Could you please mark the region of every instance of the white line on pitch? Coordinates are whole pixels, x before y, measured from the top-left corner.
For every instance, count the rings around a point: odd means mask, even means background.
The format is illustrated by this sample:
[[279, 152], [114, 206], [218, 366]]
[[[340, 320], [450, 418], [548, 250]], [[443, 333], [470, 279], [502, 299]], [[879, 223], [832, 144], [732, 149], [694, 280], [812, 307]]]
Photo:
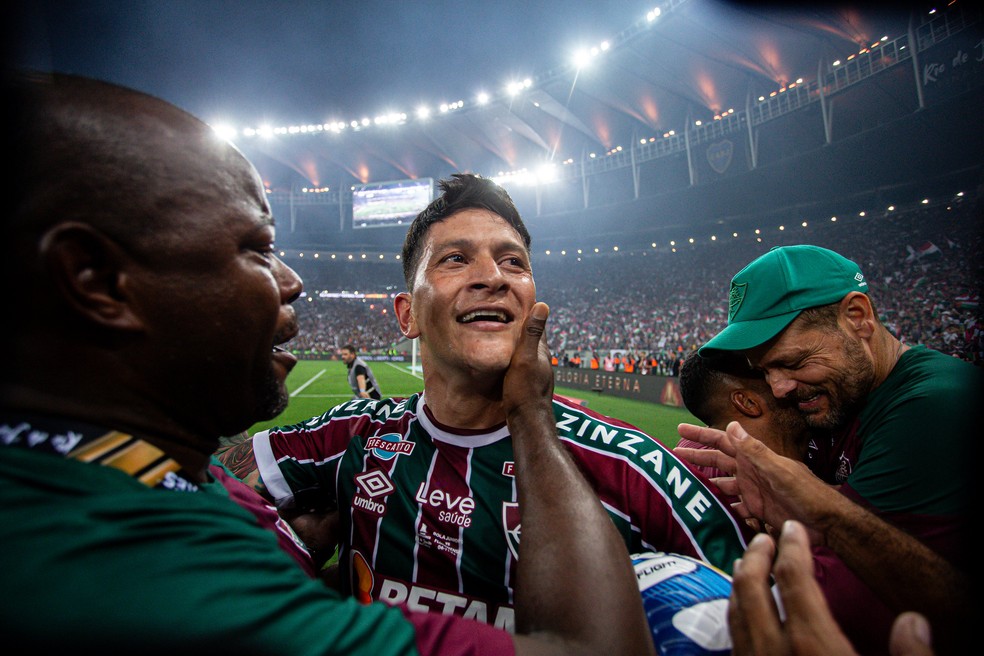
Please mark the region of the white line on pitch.
[[322, 369], [315, 375], [291, 393], [289, 397], [294, 397], [312, 383], [318, 378], [325, 373], [326, 369]]
[[414, 372], [407, 367], [403, 367], [398, 365], [391, 362], [386, 362], [386, 364], [393, 368], [398, 370], [405, 374], [408, 374], [417, 378], [422, 379], [422, 374], [418, 374]]

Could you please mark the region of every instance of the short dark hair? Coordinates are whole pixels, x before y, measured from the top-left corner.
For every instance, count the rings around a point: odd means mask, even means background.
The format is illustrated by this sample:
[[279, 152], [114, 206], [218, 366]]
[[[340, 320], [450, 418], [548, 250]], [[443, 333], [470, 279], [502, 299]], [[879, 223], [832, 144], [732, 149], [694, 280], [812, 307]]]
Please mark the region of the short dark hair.
[[490, 179], [478, 175], [461, 173], [442, 180], [438, 184], [442, 194], [416, 216], [409, 228], [402, 249], [403, 272], [408, 290], [413, 291], [413, 279], [421, 257], [421, 246], [427, 232], [431, 226], [462, 210], [473, 208], [485, 209], [499, 216], [515, 229], [523, 240], [528, 254], [530, 250], [531, 237], [513, 201], [507, 191]]
[[700, 357], [695, 349], [688, 355], [681, 366], [679, 374], [679, 382], [682, 401], [689, 412], [707, 425], [712, 425], [717, 419], [715, 408], [719, 409], [722, 390], [726, 387], [728, 378], [738, 378], [742, 379], [763, 378], [763, 374], [752, 369], [742, 355], [738, 352], [725, 351], [715, 357]]
[[342, 350], [346, 350], [351, 352], [357, 356], [358, 352], [355, 346], [351, 344], [346, 344], [341, 347]]

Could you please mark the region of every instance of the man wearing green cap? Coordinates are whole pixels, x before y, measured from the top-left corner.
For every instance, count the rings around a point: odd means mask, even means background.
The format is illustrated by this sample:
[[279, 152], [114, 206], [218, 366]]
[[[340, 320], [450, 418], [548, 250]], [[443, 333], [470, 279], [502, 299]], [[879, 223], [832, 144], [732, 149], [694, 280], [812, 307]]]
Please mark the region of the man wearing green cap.
[[[856, 263], [830, 250], [809, 244], [774, 248], [739, 271], [731, 281], [728, 326], [698, 350], [701, 358], [740, 351], [753, 367], [762, 371], [776, 398], [793, 401], [811, 428], [829, 431], [832, 437], [814, 441], [816, 455], [809, 468], [824, 482], [839, 487], [840, 493], [915, 537], [968, 575], [976, 566], [970, 558], [970, 509], [975, 490], [970, 479], [984, 387], [984, 373], [974, 365], [925, 347], [904, 345], [880, 322], [864, 275]], [[818, 575], [838, 620], [849, 635], [887, 635], [892, 611], [869, 603], [870, 587], [889, 605], [896, 601], [883, 593], [894, 584], [878, 573], [886, 570], [886, 549], [871, 549], [856, 529], [844, 530], [842, 498], [833, 489], [820, 486], [820, 494], [802, 495], [803, 505], [794, 508], [769, 482], [742, 469], [738, 458], [736, 487], [744, 499], [746, 512], [777, 528], [788, 518], [803, 520], [812, 531], [816, 551]], [[711, 430], [683, 425], [679, 433], [686, 438], [712, 442], [732, 458], [746, 433], [740, 428], [710, 438]], [[695, 464], [709, 464], [710, 455], [692, 455]], [[883, 650], [884, 638], [871, 645]]]

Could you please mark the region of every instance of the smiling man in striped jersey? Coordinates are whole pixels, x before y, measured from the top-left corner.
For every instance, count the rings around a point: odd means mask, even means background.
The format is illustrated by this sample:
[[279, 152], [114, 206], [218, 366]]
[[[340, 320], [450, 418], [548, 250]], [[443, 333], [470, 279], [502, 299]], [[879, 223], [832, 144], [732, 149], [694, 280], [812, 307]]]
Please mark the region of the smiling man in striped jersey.
[[[226, 463], [290, 514], [338, 508], [339, 576], [342, 589], [365, 600], [378, 599], [433, 611], [476, 618], [512, 630], [515, 578], [521, 529], [512, 442], [502, 401], [502, 385], [521, 328], [536, 300], [528, 231], [507, 192], [490, 180], [461, 173], [441, 182], [442, 194], [414, 220], [403, 246], [403, 265], [408, 291], [398, 295], [394, 303], [401, 330], [408, 338], [419, 338], [425, 390], [406, 399], [352, 400], [306, 422], [264, 431], [224, 455]], [[633, 426], [555, 396], [552, 404], [557, 433], [595, 490], [631, 552], [666, 551], [700, 558], [728, 572], [745, 547], [749, 529], [733, 516], [720, 491], [674, 455], [670, 449]]]

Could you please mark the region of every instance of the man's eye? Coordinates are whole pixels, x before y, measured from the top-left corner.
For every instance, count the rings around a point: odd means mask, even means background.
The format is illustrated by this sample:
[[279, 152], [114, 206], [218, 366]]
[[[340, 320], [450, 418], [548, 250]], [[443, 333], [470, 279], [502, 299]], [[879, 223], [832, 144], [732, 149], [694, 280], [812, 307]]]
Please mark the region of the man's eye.
[[252, 247], [250, 250], [261, 255], [265, 259], [270, 259], [275, 256], [275, 248], [273, 244], [264, 244], [266, 245]]

